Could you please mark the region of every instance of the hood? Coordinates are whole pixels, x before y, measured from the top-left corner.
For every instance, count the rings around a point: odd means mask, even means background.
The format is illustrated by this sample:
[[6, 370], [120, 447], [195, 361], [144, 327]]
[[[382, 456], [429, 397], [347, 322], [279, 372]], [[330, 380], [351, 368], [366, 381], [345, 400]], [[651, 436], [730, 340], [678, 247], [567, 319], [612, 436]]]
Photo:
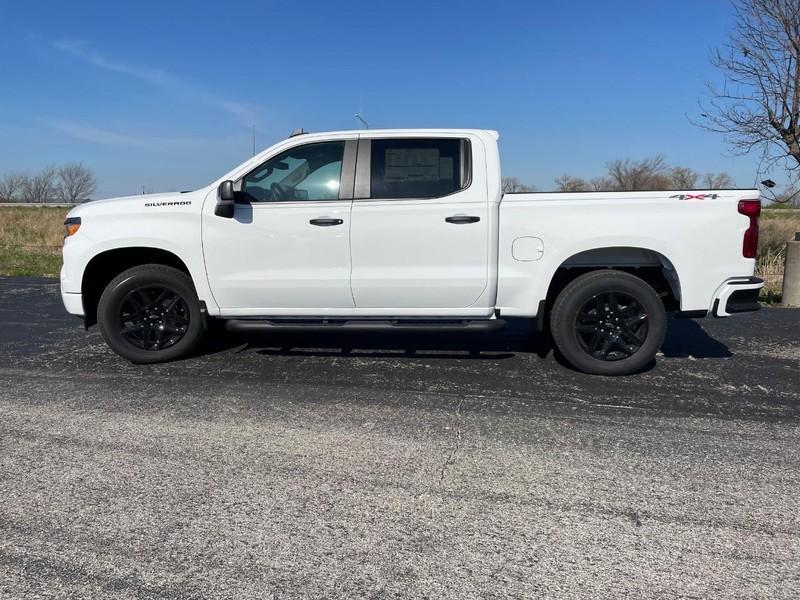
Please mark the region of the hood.
[[123, 213], [137, 212], [144, 209], [165, 207], [182, 208], [187, 208], [203, 200], [206, 190], [197, 191], [183, 193], [177, 192], [124, 196], [90, 201], [76, 206], [68, 213], [67, 217], [78, 217], [96, 214]]

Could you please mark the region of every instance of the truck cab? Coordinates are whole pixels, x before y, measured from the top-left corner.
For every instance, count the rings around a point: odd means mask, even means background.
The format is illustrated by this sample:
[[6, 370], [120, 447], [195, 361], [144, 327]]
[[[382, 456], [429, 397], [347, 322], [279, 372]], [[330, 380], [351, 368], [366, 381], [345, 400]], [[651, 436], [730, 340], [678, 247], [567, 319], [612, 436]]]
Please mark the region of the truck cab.
[[218, 218], [213, 196], [203, 207], [203, 249], [210, 287], [222, 316], [302, 315], [313, 316], [443, 316], [486, 317], [492, 315], [494, 283], [490, 286], [489, 247], [496, 244], [496, 208], [499, 198], [491, 204], [487, 196], [489, 171], [484, 141], [487, 132], [441, 132], [413, 138], [377, 132], [295, 136], [266, 160], [250, 163], [226, 177], [233, 182], [233, 200], [228, 218]]

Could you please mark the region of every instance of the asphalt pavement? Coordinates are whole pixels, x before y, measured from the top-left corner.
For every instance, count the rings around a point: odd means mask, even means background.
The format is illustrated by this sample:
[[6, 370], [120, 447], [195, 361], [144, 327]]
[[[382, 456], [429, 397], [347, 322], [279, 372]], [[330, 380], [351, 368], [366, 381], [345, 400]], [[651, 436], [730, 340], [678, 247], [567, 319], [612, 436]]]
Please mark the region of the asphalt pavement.
[[496, 334], [316, 334], [237, 337], [219, 331], [190, 359], [164, 365], [133, 366], [107, 349], [95, 328], [87, 332], [62, 309], [55, 280], [0, 278], [0, 598], [584, 598], [588, 597], [795, 598], [800, 594], [800, 310], [770, 309], [732, 319], [671, 320], [662, 356], [644, 373], [619, 379], [582, 375], [561, 364], [547, 340], [520, 329]]

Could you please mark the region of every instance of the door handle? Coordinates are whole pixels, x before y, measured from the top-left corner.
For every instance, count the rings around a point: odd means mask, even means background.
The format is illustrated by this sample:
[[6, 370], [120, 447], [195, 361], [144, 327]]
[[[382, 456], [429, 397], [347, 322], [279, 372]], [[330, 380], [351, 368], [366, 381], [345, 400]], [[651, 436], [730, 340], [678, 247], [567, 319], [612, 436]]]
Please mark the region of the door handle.
[[335, 226], [343, 224], [343, 220], [336, 218], [315, 218], [317, 219], [312, 219], [308, 222], [312, 225], [323, 227]]
[[445, 220], [446, 222], [454, 224], [468, 224], [478, 222], [480, 221], [480, 217], [476, 216], [458, 215], [454, 216], [448, 217]]

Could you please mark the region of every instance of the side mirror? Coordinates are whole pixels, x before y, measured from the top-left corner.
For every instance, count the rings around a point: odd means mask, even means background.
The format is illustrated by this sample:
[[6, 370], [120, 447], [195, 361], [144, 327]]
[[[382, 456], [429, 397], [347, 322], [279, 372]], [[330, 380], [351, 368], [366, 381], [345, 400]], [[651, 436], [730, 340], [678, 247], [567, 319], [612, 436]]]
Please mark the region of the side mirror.
[[215, 215], [226, 218], [232, 218], [234, 215], [235, 204], [234, 200], [235, 196], [233, 185], [233, 181], [227, 180], [221, 183], [218, 188], [218, 198], [215, 210]]

